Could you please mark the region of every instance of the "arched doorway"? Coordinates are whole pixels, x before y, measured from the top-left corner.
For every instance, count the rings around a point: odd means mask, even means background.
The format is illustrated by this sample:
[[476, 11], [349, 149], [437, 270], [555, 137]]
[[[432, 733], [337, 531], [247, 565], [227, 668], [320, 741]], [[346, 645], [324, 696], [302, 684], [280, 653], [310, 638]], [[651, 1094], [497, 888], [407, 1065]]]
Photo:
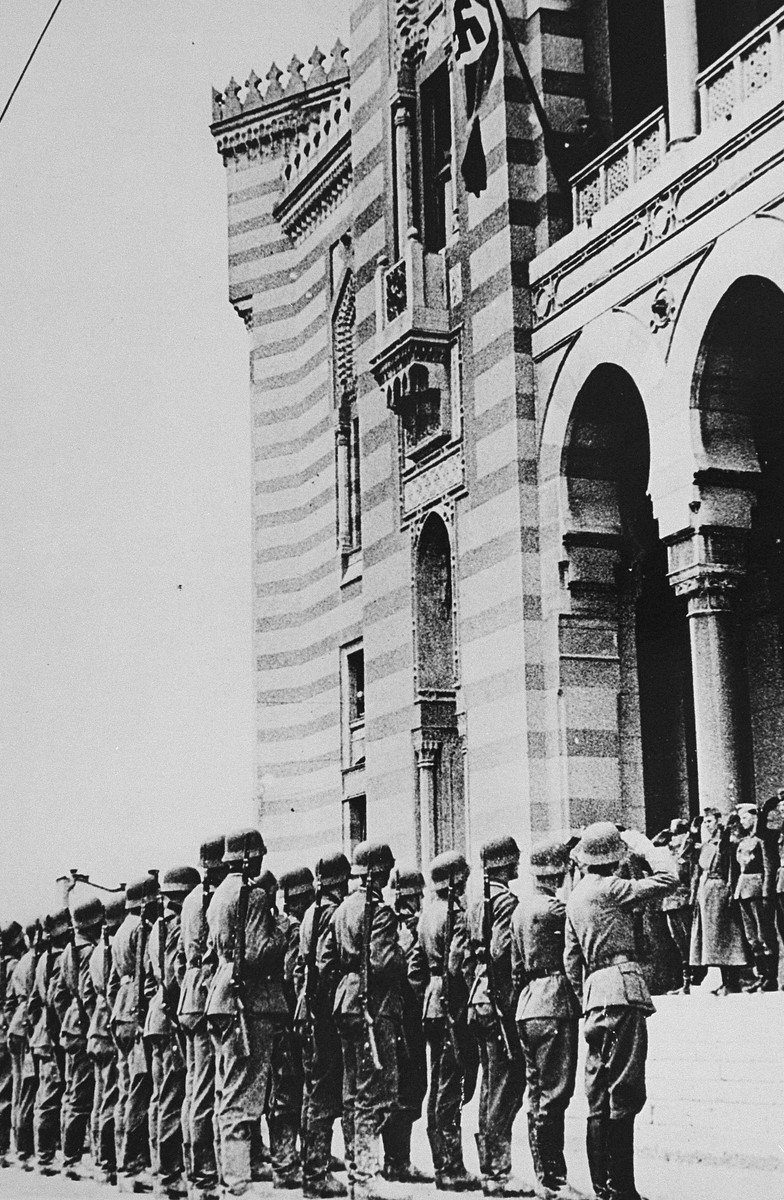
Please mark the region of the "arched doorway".
[[[564, 580], [568, 593], [568, 611], [561, 616], [562, 687], [567, 679], [566, 754], [583, 755], [591, 741], [617, 759], [616, 791], [592, 811], [576, 806], [578, 818], [606, 816], [645, 823], [649, 831], [656, 832], [675, 816], [690, 814], [696, 806], [696, 770], [686, 605], [668, 585], [666, 549], [661, 543], [648, 492], [650, 449], [648, 426], [643, 400], [630, 375], [614, 364], [602, 364], [593, 370], [575, 398], [560, 464], [565, 489]], [[569, 709], [580, 695], [585, 719], [604, 717], [604, 737], [583, 727], [577, 735]], [[605, 768], [605, 789], [610, 788], [609, 770]], [[614, 730], [612, 703], [616, 704]]]
[[692, 397], [701, 464], [696, 478], [703, 498], [718, 514], [703, 538], [715, 572], [727, 567], [726, 601], [720, 613], [704, 612], [692, 635], [693, 655], [724, 654], [723, 670], [731, 707], [722, 732], [724, 744], [734, 738], [734, 756], [728, 756], [727, 770], [737, 778], [727, 780], [724, 790], [732, 799], [765, 799], [784, 779], [781, 762], [784, 745], [784, 294], [774, 283], [758, 275], [735, 280], [720, 300], [708, 324], [698, 358]]
[[415, 571], [416, 708], [418, 720], [414, 733], [414, 744], [417, 760], [419, 817], [418, 830], [420, 861], [425, 865], [433, 855], [450, 848], [463, 849], [465, 828], [462, 743], [457, 728], [452, 549], [447, 525], [439, 514], [431, 512], [423, 523], [415, 548]]

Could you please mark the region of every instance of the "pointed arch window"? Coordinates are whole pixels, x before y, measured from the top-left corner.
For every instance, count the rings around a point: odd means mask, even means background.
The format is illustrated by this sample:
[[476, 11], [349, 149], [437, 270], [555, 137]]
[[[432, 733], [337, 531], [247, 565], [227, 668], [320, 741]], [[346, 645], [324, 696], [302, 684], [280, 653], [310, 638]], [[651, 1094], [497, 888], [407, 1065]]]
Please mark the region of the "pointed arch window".
[[361, 548], [360, 430], [356, 394], [356, 378], [354, 360], [354, 336], [356, 316], [354, 282], [352, 272], [346, 272], [333, 313], [332, 336], [333, 381], [336, 412], [337, 521], [338, 546], [342, 554], [348, 554]]

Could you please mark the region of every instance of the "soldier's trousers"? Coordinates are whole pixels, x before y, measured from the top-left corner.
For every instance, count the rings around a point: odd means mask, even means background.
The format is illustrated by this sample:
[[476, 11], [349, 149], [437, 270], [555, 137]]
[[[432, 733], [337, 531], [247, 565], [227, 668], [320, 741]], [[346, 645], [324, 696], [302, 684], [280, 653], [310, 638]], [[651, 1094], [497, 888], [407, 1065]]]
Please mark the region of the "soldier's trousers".
[[166, 1040], [157, 1038], [152, 1041], [151, 1053], [152, 1097], [151, 1110], [155, 1124], [153, 1139], [156, 1147], [158, 1171], [161, 1187], [170, 1187], [181, 1179], [183, 1172], [183, 1139], [182, 1112], [184, 1103], [186, 1064], [177, 1039]]
[[65, 1057], [65, 1088], [62, 1102], [61, 1131], [64, 1166], [69, 1167], [81, 1160], [92, 1111], [94, 1087], [94, 1074], [92, 1062], [85, 1046], [79, 1045], [68, 1051]]
[[215, 1062], [214, 1051], [205, 1018], [194, 1029], [186, 1031], [186, 1090], [183, 1108], [183, 1127], [189, 1130], [190, 1157], [187, 1167], [189, 1180], [194, 1189], [208, 1191], [216, 1186], [218, 1175], [216, 1159], [213, 1111], [215, 1104]]
[[7, 1045], [3, 1041], [0, 1045], [0, 1156], [5, 1156], [10, 1149], [12, 1122], [13, 1092], [13, 1066], [12, 1057]]
[[12, 1125], [15, 1148], [18, 1156], [24, 1159], [32, 1157], [34, 1153], [34, 1108], [38, 1079], [35, 1060], [24, 1039], [12, 1037], [10, 1044], [13, 1076], [12, 1117]]
[[354, 1183], [362, 1187], [379, 1173], [377, 1140], [396, 1102], [398, 1091], [398, 1024], [382, 1017], [375, 1020], [375, 1036], [382, 1070], [374, 1069], [363, 1016], [350, 1014], [341, 1016], [338, 1023], [341, 1039], [343, 1059], [343, 1093], [344, 1131], [352, 1148]]
[[587, 1055], [585, 1068], [585, 1084], [590, 1116], [615, 1120], [637, 1115], [644, 1106], [646, 1099], [645, 1073], [648, 1039], [645, 1013], [639, 1008], [610, 1006], [589, 1011], [585, 1017], [583, 1030], [587, 1045]]
[[461, 1119], [463, 1095], [463, 1067], [458, 1061], [453, 1043], [445, 1020], [429, 1020], [427, 1024], [427, 1034], [430, 1051], [430, 1069], [427, 1114], [427, 1130], [436, 1176], [457, 1174], [464, 1168]]
[[773, 941], [769, 935], [762, 899], [757, 897], [742, 898], [738, 901], [744, 936], [754, 957], [769, 956], [774, 955]]
[[301, 1051], [289, 1025], [280, 1023], [274, 1031], [271, 1066], [272, 1082], [269, 1110], [267, 1116], [270, 1138], [270, 1149], [274, 1183], [288, 1178], [298, 1178], [300, 1165], [297, 1149], [297, 1138], [299, 1134], [303, 1099], [303, 1076]]
[[493, 1028], [481, 1026], [477, 1031], [482, 1071], [478, 1118], [478, 1144], [481, 1174], [485, 1179], [503, 1182], [509, 1178], [511, 1171], [511, 1144], [513, 1123], [522, 1106], [525, 1087], [525, 1067], [521, 1057], [510, 1063], [502, 1041]]
[[236, 1022], [231, 1016], [211, 1017], [209, 1021], [215, 1055], [216, 1090], [219, 1095], [218, 1117], [224, 1187], [230, 1195], [243, 1195], [251, 1183], [251, 1127], [258, 1124], [262, 1115], [270, 1076], [273, 1042], [277, 1022], [248, 1013], [247, 1024], [250, 1055], [244, 1058], [239, 1052]]
[[691, 930], [692, 922], [692, 911], [690, 907], [678, 908], [680, 909], [667, 910], [665, 914], [668, 928], [670, 935], [677, 948], [680, 959], [684, 968], [689, 968]]
[[55, 1053], [37, 1054], [35, 1055], [37, 1062], [38, 1086], [36, 1093], [34, 1108], [34, 1132], [36, 1157], [39, 1165], [48, 1165], [53, 1161], [60, 1141], [60, 1128], [61, 1106], [64, 1087], [64, 1069]]
[[127, 1175], [138, 1174], [150, 1165], [150, 1153], [148, 1115], [151, 1104], [152, 1083], [144, 1049], [140, 1038], [133, 1035], [117, 1034], [118, 1061], [118, 1095], [115, 1113], [115, 1134], [117, 1149], [117, 1171]]
[[566, 1165], [564, 1155], [564, 1127], [566, 1110], [575, 1090], [578, 1047], [578, 1020], [536, 1018], [518, 1022], [518, 1029], [525, 1057], [528, 1092], [529, 1143], [537, 1176], [545, 1186], [556, 1190], [559, 1182], [566, 1179]]
[[[342, 1116], [343, 1061], [340, 1037], [330, 1014], [317, 1013], [311, 1039], [305, 1041], [303, 1052], [305, 1078], [302, 1117], [303, 1178], [310, 1183], [323, 1180], [328, 1172], [331, 1152], [332, 1132], [335, 1119]], [[344, 1128], [344, 1138], [347, 1158], [351, 1159], [351, 1141]]]
[[116, 1144], [115, 1113], [119, 1098], [117, 1058], [113, 1049], [107, 1048], [92, 1056], [92, 1061], [94, 1081], [91, 1123], [93, 1154], [96, 1166], [107, 1174], [115, 1174], [117, 1165]]
[[398, 1094], [396, 1103], [384, 1129], [383, 1136], [386, 1166], [392, 1170], [406, 1167], [410, 1162], [411, 1131], [414, 1122], [421, 1117], [423, 1104], [428, 1085], [427, 1052], [419, 1005], [404, 1013], [403, 1025], [398, 1031], [397, 1043], [398, 1057]]

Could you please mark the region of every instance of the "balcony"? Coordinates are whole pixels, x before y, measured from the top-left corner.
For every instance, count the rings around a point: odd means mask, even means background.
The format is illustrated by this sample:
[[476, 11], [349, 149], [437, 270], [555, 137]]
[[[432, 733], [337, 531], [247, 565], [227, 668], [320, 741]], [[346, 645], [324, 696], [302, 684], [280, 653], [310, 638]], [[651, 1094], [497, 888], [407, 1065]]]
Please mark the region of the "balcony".
[[[695, 115], [699, 114], [697, 133], [671, 142], [664, 111], [657, 110], [572, 177], [573, 231], [541, 253], [531, 264], [536, 356], [541, 355], [599, 313], [648, 288], [652, 277], [666, 291], [664, 280], [684, 259], [711, 244], [721, 232], [775, 201], [782, 187], [784, 131], [784, 6], [694, 78]], [[650, 312], [652, 329], [667, 327], [669, 310], [663, 301]]]

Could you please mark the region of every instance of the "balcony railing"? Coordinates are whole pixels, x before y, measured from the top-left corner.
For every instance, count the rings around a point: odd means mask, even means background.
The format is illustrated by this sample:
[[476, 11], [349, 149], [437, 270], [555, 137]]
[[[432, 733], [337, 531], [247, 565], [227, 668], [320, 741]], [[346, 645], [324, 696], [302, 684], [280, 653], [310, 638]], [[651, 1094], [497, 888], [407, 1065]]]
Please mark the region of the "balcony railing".
[[666, 153], [667, 133], [663, 108], [659, 108], [571, 178], [574, 225], [588, 224], [596, 213], [654, 170], [662, 161]]
[[697, 77], [701, 126], [703, 131], [720, 122], [732, 120], [750, 102], [754, 101], [764, 91], [771, 89], [771, 100], [781, 100], [784, 96], [784, 7], [755, 29]]
[[407, 299], [406, 263], [405, 258], [401, 258], [387, 269], [383, 278], [383, 288], [384, 318], [385, 324], [392, 322], [406, 310]]

